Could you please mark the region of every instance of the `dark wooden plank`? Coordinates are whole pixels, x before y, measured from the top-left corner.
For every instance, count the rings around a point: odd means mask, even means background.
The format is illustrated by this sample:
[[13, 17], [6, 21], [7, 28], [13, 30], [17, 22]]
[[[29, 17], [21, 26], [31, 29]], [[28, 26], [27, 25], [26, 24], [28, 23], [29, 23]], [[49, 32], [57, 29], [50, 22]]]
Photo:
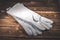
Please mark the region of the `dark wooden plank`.
[[[15, 28], [15, 29], [19, 27], [20, 29], [21, 27], [21, 26], [17, 24], [13, 24], [15, 23], [11, 24], [0, 24], [0, 28], [4, 28], [3, 29], [8, 27], [9, 28]], [[52, 27], [52, 30], [60, 30], [60, 24], [58, 23], [54, 23]]]
[[[12, 19], [8, 19], [10, 18], [6, 19], [0, 19], [0, 24], [7, 23], [14, 24], [18, 23], [16, 20]], [[59, 24], [60, 20], [60, 19], [58, 19], [46, 17], [47, 18], [53, 20], [54, 23], [58, 22]], [[1, 20], [2, 20], [2, 21], [1, 22]], [[5, 21], [4, 22], [4, 20], [5, 20]]]
[[[51, 7], [56, 6], [54, 7], [58, 6], [53, 2], [49, 3], [51, 2], [47, 0], [43, 1], [39, 0], [41, 1], [36, 1], [24, 2], [26, 5], [32, 6], [53, 6]], [[53, 4], [54, 5], [52, 5], [52, 4]]]
[[[17, 21], [10, 19], [11, 21], [9, 21], [9, 19], [0, 19], [0, 25], [4, 26], [6, 24], [6, 25], [16, 25], [18, 23]], [[59, 23], [60, 23], [60, 19], [50, 19], [53, 20], [54, 23], [54, 25], [60, 25]], [[3, 25], [4, 24], [4, 25]]]
[[[8, 28], [15, 28], [16, 30], [19, 30], [17, 29], [18, 27], [21, 28], [21, 26], [17, 24], [2, 24], [0, 25], [0, 28], [4, 29], [4, 28], [7, 28], [8, 29]], [[55, 24], [52, 26], [52, 30], [60, 30], [60, 24]], [[7, 27], [9, 27], [7, 28]]]
[[[56, 19], [60, 19], [60, 13], [55, 13], [57, 14], [51, 13], [37, 13], [40, 14], [42, 16], [46, 17], [50, 19], [53, 19], [51, 18]], [[14, 20], [14, 18], [7, 16], [3, 16], [5, 17], [0, 19], [5, 19]]]
[[41, 15], [45, 17], [49, 18], [53, 19], [51, 18], [56, 19], [60, 19], [60, 13], [49, 13], [51, 14], [47, 13], [40, 13]]
[[55, 9], [55, 7], [28, 7], [27, 5], [27, 9], [28, 8], [35, 11], [54, 11]]
[[60, 38], [25, 38], [15, 37], [11, 37], [3, 36], [5, 37], [1, 36], [1, 38], [0, 36], [1, 40], [5, 40], [3, 39], [10, 40], [59, 40]]
[[17, 37], [27, 38], [60, 38], [59, 35], [60, 37], [59, 33], [60, 35], [60, 32], [58, 31], [44, 31], [41, 35], [35, 36], [30, 36], [24, 35], [26, 36], [20, 36], [20, 33], [19, 36], [17, 35], [6, 35], [12, 37]]

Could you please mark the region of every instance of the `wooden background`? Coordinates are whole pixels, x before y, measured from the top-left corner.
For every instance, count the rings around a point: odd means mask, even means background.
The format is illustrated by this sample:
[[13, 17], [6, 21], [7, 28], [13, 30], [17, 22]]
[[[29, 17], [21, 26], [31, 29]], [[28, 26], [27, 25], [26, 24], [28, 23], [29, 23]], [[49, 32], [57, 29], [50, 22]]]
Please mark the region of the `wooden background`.
[[[30, 1], [26, 0], [7, 0], [3, 1], [5, 0], [0, 0], [0, 40], [59, 40], [60, 38], [60, 9], [59, 11], [60, 7], [59, 9], [60, 5], [59, 7], [60, 3], [59, 4], [60, 1], [58, 0], [54, 0], [56, 1], [52, 0], [28, 0]], [[21, 27], [22, 26], [17, 23], [19, 22], [15, 22], [17, 21], [11, 16], [7, 14], [5, 9], [9, 7], [11, 7], [16, 3], [18, 2], [22, 3], [30, 9], [45, 17], [46, 17], [54, 21], [53, 26], [50, 30], [42, 31], [44, 32], [40, 35], [36, 36], [28, 36], [25, 32], [23, 28]]]

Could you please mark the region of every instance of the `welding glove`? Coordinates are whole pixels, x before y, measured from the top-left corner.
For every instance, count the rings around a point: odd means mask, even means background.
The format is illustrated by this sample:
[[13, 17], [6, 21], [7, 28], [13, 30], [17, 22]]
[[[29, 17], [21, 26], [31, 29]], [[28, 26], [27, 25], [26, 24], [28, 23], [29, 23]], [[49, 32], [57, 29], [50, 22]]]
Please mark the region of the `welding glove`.
[[[42, 34], [42, 32], [36, 28], [34, 27], [33, 24], [27, 21], [17, 17], [16, 16], [13, 16], [18, 23], [23, 26], [24, 29], [28, 35], [33, 35], [36, 36], [37, 34]], [[32, 26], [33, 26], [33, 27]]]
[[[18, 23], [21, 24], [24, 29], [28, 35], [37, 35], [37, 34], [41, 34], [42, 32], [40, 30], [50, 29], [52, 27], [52, 23], [54, 22], [51, 20], [41, 16], [35, 12], [27, 8], [27, 7], [25, 7], [23, 4], [20, 3], [15, 4], [12, 8], [9, 9], [9, 10], [7, 10], [7, 12], [9, 15], [13, 16]], [[23, 19], [21, 20], [21, 19]], [[28, 31], [28, 30], [30, 30]], [[22, 21], [23, 20], [23, 21]]]

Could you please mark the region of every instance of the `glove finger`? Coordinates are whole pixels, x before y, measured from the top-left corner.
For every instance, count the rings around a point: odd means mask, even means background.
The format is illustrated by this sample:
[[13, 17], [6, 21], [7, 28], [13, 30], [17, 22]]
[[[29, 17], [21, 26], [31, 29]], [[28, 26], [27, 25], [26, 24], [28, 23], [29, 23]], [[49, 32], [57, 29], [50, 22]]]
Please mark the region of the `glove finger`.
[[45, 21], [44, 22], [52, 24], [53, 22], [53, 21], [44, 17], [41, 17], [41, 21]]
[[23, 27], [25, 31], [28, 35], [32, 35], [32, 31], [31, 30], [26, 24], [27, 23], [25, 23], [14, 16], [13, 16], [18, 23]]
[[40, 30], [45, 30], [46, 28], [42, 25], [39, 23], [35, 23], [33, 22], [34, 27], [38, 28]]
[[45, 22], [43, 22], [44, 24], [50, 28], [52, 27], [52, 24], [49, 24]]
[[40, 30], [35, 27], [33, 28], [35, 29], [37, 34], [42, 34], [41, 30]]
[[[37, 34], [34, 28], [30, 25], [29, 24], [29, 23], [24, 22], [27, 27], [28, 25], [28, 27], [32, 32], [33, 34], [31, 35], [37, 35]], [[17, 17], [17, 19], [18, 19], [18, 18]], [[20, 20], [20, 19], [19, 18], [19, 20]], [[23, 25], [24, 25], [24, 24], [23, 23]]]
[[[50, 29], [51, 28], [44, 23], [42, 21], [41, 23], [46, 29]], [[50, 26], [51, 26], [51, 25], [50, 24]]]

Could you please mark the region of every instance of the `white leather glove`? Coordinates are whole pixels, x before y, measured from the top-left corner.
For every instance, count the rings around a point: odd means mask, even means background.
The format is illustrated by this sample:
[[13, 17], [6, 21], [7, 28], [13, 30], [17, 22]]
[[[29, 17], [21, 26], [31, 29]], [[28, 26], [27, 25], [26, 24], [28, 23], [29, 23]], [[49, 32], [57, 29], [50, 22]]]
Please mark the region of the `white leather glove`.
[[19, 24], [23, 26], [24, 29], [28, 35], [35, 35], [36, 36], [38, 34], [42, 34], [42, 32], [37, 29], [38, 28], [33, 27], [32, 28], [33, 24], [27, 21], [22, 19], [15, 16], [14, 17]]
[[50, 29], [52, 26], [53, 21], [44, 17], [43, 17], [36, 13], [32, 11], [23, 5], [23, 4], [18, 3], [16, 4], [11, 8], [8, 10], [7, 9], [7, 13], [14, 17], [19, 24], [21, 24], [24, 29], [28, 35], [35, 35], [43, 33], [41, 31], [41, 30]]

